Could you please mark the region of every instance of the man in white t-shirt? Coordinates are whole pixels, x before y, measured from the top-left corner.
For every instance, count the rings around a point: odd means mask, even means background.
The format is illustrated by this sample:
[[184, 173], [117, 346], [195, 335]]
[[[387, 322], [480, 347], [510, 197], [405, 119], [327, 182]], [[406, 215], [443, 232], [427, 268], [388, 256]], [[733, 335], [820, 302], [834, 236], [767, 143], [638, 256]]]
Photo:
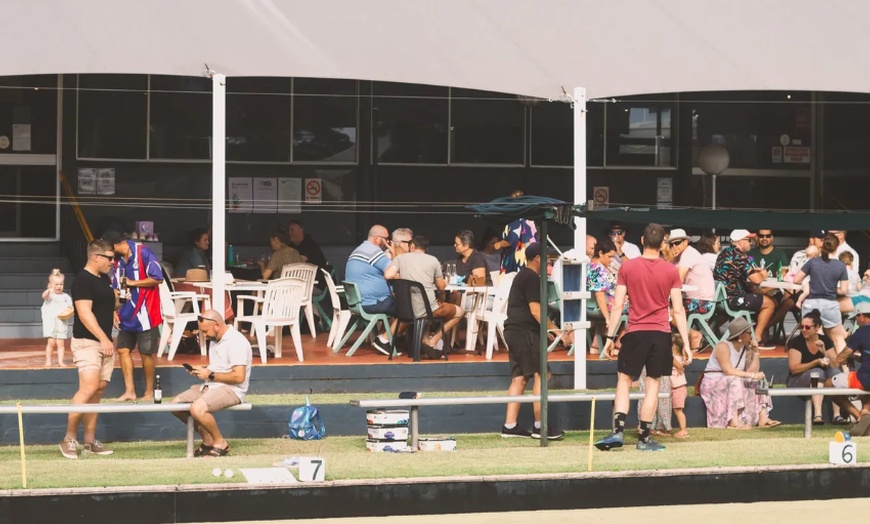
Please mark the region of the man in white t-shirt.
[[[669, 246], [674, 262], [678, 269], [681, 283], [694, 289], [686, 290], [683, 294], [687, 317], [692, 314], [706, 314], [715, 307], [715, 283], [712, 271], [703, 256], [693, 247], [689, 245], [690, 238], [683, 229], [675, 229], [670, 232], [669, 241]], [[694, 352], [701, 350], [702, 336], [698, 330], [690, 330], [690, 342]]]
[[618, 257], [613, 257], [610, 267], [610, 269], [614, 274], [618, 273], [619, 268], [624, 261], [636, 258], [641, 256], [640, 248], [636, 245], [625, 240], [626, 234], [626, 230], [620, 223], [612, 223], [608, 235], [615, 245]]
[[201, 435], [202, 443], [195, 452], [194, 456], [208, 456], [219, 457], [229, 455], [229, 445], [220, 432], [213, 414], [218, 411], [242, 402], [249, 385], [252, 362], [252, 351], [250, 343], [247, 338], [225, 322], [220, 314], [214, 310], [207, 310], [198, 317], [198, 329], [212, 342], [209, 351], [209, 363], [207, 367], [194, 367], [188, 370], [189, 374], [203, 381], [177, 396], [171, 402], [191, 403], [190, 413], [182, 412], [172, 413], [186, 424], [189, 417], [193, 417], [197, 433]]
[[846, 241], [846, 231], [840, 230], [829, 230], [828, 232], [836, 236], [840, 242], [837, 249], [834, 253], [832, 258], [838, 258], [841, 253], [846, 252], [850, 252], [853, 257], [853, 261], [851, 265], [847, 265], [848, 269], [854, 273], [860, 275], [860, 270], [859, 257], [857, 253]]

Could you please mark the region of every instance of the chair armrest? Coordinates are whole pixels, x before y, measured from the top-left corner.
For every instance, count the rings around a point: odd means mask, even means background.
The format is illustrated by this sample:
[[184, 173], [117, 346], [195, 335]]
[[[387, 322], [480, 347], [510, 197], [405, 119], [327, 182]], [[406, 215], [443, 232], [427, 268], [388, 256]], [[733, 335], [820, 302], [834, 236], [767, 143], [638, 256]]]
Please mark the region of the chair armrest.
[[260, 297], [251, 295], [238, 295], [237, 298], [237, 303], [241, 304], [240, 303], [245, 300], [248, 300], [261, 303], [264, 301], [264, 297]]

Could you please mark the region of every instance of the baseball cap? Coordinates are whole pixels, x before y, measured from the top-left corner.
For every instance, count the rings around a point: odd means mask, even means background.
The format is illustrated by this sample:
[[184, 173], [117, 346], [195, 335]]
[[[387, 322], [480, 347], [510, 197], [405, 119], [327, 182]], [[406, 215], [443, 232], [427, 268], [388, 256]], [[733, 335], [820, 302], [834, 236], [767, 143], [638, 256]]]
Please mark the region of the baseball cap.
[[109, 230], [103, 233], [102, 239], [113, 245], [117, 244], [123, 241], [124, 239], [123, 235], [119, 231]]
[[748, 238], [754, 238], [756, 235], [744, 229], [734, 229], [730, 235], [730, 241], [735, 242]]
[[823, 239], [826, 233], [825, 230], [811, 230], [809, 234], [809, 238], [816, 238]]
[[526, 247], [525, 252], [526, 260], [529, 261], [542, 254], [542, 245], [539, 241], [531, 244]]
[[669, 242], [672, 242], [678, 240], [691, 239], [686, 233], [684, 229], [678, 228], [679, 229], [674, 229], [670, 231]]
[[849, 318], [854, 318], [859, 314], [863, 314], [870, 317], [870, 302], [861, 302], [856, 305], [854, 310], [849, 316]]

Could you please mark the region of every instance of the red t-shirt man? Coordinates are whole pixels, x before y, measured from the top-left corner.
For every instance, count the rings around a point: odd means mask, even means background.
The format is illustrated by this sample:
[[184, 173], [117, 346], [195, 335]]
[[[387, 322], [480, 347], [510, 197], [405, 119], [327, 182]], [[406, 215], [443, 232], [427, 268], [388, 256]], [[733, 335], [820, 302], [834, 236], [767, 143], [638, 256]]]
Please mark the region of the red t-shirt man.
[[672, 264], [662, 259], [650, 259], [639, 257], [624, 262], [619, 271], [617, 278], [617, 285], [625, 285], [631, 299], [629, 303], [629, 320], [626, 332], [630, 333], [638, 331], [654, 331], [670, 333], [670, 327], [668, 315], [669, 298], [672, 289], [680, 289], [682, 285], [677, 268]]

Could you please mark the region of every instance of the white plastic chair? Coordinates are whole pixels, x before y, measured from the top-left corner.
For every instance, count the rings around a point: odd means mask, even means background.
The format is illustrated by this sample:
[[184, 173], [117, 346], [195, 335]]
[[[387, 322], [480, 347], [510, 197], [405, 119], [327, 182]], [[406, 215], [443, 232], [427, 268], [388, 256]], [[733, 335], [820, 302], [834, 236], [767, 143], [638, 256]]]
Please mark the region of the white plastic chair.
[[[158, 358], [162, 356], [168, 342], [169, 346], [168, 360], [173, 360], [183, 335], [184, 328], [190, 321], [196, 321], [200, 313], [199, 300], [205, 300], [205, 309], [210, 309], [210, 301], [208, 295], [188, 291], [178, 292], [170, 292], [169, 288], [164, 279], [158, 286], [163, 320], [163, 327], [159, 344]], [[205, 356], [207, 351], [204, 337], [200, 333], [199, 340], [201, 354]], [[184, 306], [189, 303], [192, 311], [183, 313]]]
[[307, 321], [312, 338], [316, 338], [315, 323], [314, 319], [315, 311], [312, 302], [313, 290], [318, 268], [316, 265], [307, 263], [296, 263], [286, 265], [282, 267], [281, 278], [287, 278], [289, 277], [301, 279], [305, 282], [305, 292], [300, 305], [304, 308]]
[[324, 279], [326, 283], [331, 302], [333, 306], [333, 316], [327, 345], [336, 351], [339, 342], [342, 338], [350, 321], [352, 314], [349, 310], [342, 310], [338, 290], [330, 274], [326, 270], [321, 269], [324, 275]]
[[[271, 327], [275, 328], [274, 332], [275, 344], [275, 356], [279, 359], [282, 355], [282, 326], [290, 326], [292, 338], [298, 359], [301, 363], [304, 359], [302, 349], [301, 334], [299, 328], [299, 318], [300, 304], [304, 296], [306, 281], [297, 278], [290, 277], [276, 279], [269, 282], [262, 298], [254, 296], [238, 296], [240, 304], [243, 300], [249, 300], [262, 306], [255, 309], [254, 315], [237, 315], [236, 322], [250, 322], [255, 333], [262, 363], [267, 363], [267, 328]], [[259, 314], [255, 311], [260, 308]]]
[[491, 360], [494, 349], [497, 345], [497, 341], [496, 337], [500, 335], [507, 346], [503, 333], [504, 323], [507, 317], [507, 307], [508, 299], [512, 283], [517, 273], [510, 273], [502, 275], [496, 290], [491, 311], [481, 307], [474, 313], [476, 322], [487, 322], [486, 359]]

